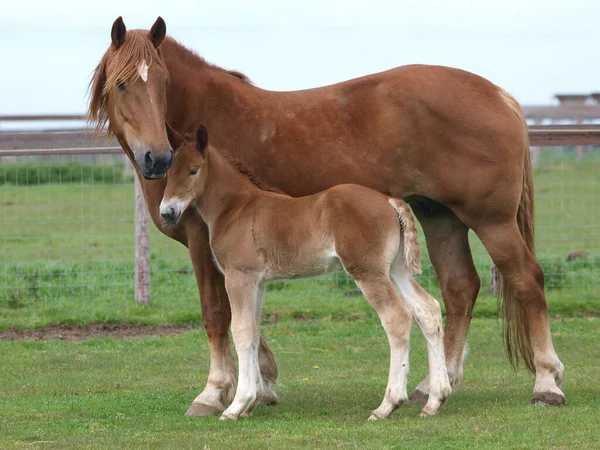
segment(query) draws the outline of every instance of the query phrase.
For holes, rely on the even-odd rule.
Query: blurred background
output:
[[[0,19],[0,38],[3,60],[0,81],[0,327],[10,327],[25,310],[38,326],[58,320],[122,320],[132,313],[149,320],[199,321],[197,288],[185,248],[150,228],[149,273],[151,282],[148,308],[135,302],[136,220],[133,176],[128,162],[114,143],[92,143],[81,116],[87,108],[86,90],[92,72],[109,45],[112,22],[121,14],[128,29],[149,28],[159,14],[164,18],[170,35],[214,64],[246,73],[258,87],[274,90],[293,90],[321,86],[406,64],[423,63],[447,65],[475,72],[507,90],[521,102],[532,125],[592,125],[600,122],[598,101],[600,61],[595,51],[600,38],[600,4],[595,1],[440,1],[286,1],[170,2],[109,0],[98,3],[75,1],[23,1],[3,4]],[[564,308],[575,308],[583,314],[596,311],[600,290],[600,246],[599,242],[600,154],[595,146],[540,146],[532,147],[536,181],[538,257],[544,269],[551,312],[559,315]],[[337,298],[340,310],[355,300],[355,285],[342,273],[317,279],[272,284],[269,289],[280,297],[266,313],[288,308],[297,315],[310,314],[311,305],[324,296]],[[494,280],[491,263],[476,237],[472,237],[476,263],[483,281],[476,313],[495,313]],[[436,278],[424,252],[423,285],[440,299]]]

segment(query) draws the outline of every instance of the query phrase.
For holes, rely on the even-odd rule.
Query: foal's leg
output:
[[[224,278],[215,266],[208,242],[208,233],[205,225],[200,222],[186,226],[187,242],[200,294],[202,316],[210,346],[210,364],[208,380],[205,388],[193,401],[185,415],[192,416],[202,416],[218,414],[224,410],[231,402],[235,393],[237,382],[236,370],[229,343],[229,328],[231,321],[231,311],[224,284]],[[277,363],[263,336],[261,335],[259,352],[261,367],[265,380],[273,384],[277,377]],[[269,388],[269,396],[264,396],[267,403],[276,403],[277,395]]]
[[[431,416],[436,414],[452,391],[447,371],[444,350],[441,310],[439,303],[425,291],[406,273],[402,260],[397,258],[391,269],[392,280],[400,291],[413,316],[424,336],[427,344],[429,367],[429,393],[426,405],[422,410],[421,416]]]
[[[464,350],[473,310],[480,286],[480,280],[474,265],[468,239],[468,228],[446,207],[433,203],[427,203],[423,209],[417,205],[414,209],[425,234],[429,256],[438,278],[446,308],[446,320],[444,338],[446,365],[453,392],[459,388],[463,379]],[[425,404],[429,393],[429,377],[419,384],[411,396],[411,401]]]
[[[264,405],[271,405],[277,403],[278,397],[273,388],[273,385],[277,378],[277,365],[274,356],[269,348],[267,346],[268,353],[265,352],[262,346],[266,346],[266,342],[261,332],[260,337],[260,343],[258,355],[259,360],[260,374],[264,382],[264,391],[262,396],[259,400],[259,404]],[[259,301],[255,319],[256,325],[260,331],[261,328],[262,305],[264,304],[266,286],[264,282],[260,283],[258,294]]]
[[[202,416],[218,414],[223,411],[232,400],[235,393],[237,382],[236,370],[229,343],[229,327],[231,320],[231,314],[223,277],[214,264],[212,255],[208,243],[208,235],[204,224],[199,223],[193,227],[188,225],[188,246],[199,290],[202,316],[210,347],[210,364],[207,384],[204,389],[193,401],[191,406],[185,414],[189,416]]]
[[[259,399],[262,397],[264,388],[259,366],[258,353],[260,329],[257,323],[260,317],[261,299],[257,276],[238,272],[226,273],[226,286],[230,301],[232,314],[232,333],[238,358],[239,368],[238,386],[232,403],[221,415],[221,420],[236,420],[241,416],[248,416]]]
[[[562,405],[566,400],[560,388],[563,380],[564,367],[557,355],[553,346],[548,319],[547,306],[544,290],[544,280],[541,268],[527,247],[516,224],[515,220],[500,224],[483,226],[475,229],[498,269],[524,312],[533,349],[533,361],[536,377],[532,402],[550,405]]]
[[[371,276],[367,275],[356,281],[359,287],[369,302],[376,311],[386,332],[390,347],[390,364],[388,382],[384,398],[380,406],[372,412],[368,420],[375,420],[387,418],[408,399],[406,388],[409,366],[409,349],[410,327],[412,318],[410,312],[391,281],[387,275]]]

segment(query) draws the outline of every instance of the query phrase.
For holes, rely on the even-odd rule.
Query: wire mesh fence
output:
[[[0,239],[0,309],[5,312],[35,303],[44,303],[46,314],[51,314],[54,307],[68,302],[83,313],[88,309],[99,315],[94,303],[118,303],[124,312],[134,306],[135,218],[133,173],[122,155],[0,157],[1,212]],[[547,290],[558,292],[566,297],[597,297],[600,292],[600,241],[599,237],[600,197],[600,151],[590,146],[579,163],[576,148],[547,147],[538,152],[535,169],[537,256],[544,270]],[[187,251],[182,245],[162,235],[151,225],[150,245],[151,301],[154,307],[171,308],[181,302],[198,303],[198,293]],[[315,279],[272,283],[268,289],[282,294],[294,292],[302,296],[354,295],[356,287],[344,274],[334,274]],[[490,259],[473,233],[471,239],[475,262],[482,279],[481,296],[490,294]],[[425,271],[419,280],[433,295],[439,295],[436,277],[429,261],[421,232]]]

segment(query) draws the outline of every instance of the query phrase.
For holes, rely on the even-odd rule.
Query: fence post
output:
[[[137,173],[135,178],[135,225],[136,247],[135,284],[135,298],[137,303],[149,305],[150,293],[150,248],[149,225],[149,214]]]

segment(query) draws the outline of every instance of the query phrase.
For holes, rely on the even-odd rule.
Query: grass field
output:
[[[533,376],[523,370],[513,373],[502,350],[500,322],[495,321],[496,301],[489,293],[489,261],[476,238],[471,239],[483,287],[476,306],[469,342],[471,351],[465,366],[465,386],[452,397],[435,419],[420,419],[418,405],[404,405],[390,420],[371,424],[365,420],[382,399],[387,379],[388,347],[376,315],[362,297],[345,297],[344,292],[354,287],[342,273],[318,279],[270,284],[263,316],[264,331],[280,363],[279,406],[258,408],[252,418],[226,424],[215,418],[187,418],[182,415],[204,385],[208,369],[208,343],[200,328],[182,335],[131,340],[95,339],[77,343],[58,341],[0,341],[0,448],[335,448],[597,448],[600,425],[600,403],[598,392],[600,318],[600,242],[598,238],[600,177],[600,155],[587,153],[583,166],[573,164],[574,155],[546,152],[536,173],[538,257],[544,267],[554,343],[566,369],[566,407],[548,408],[527,406],[533,386]],[[1,186],[0,269],[0,331],[13,327],[24,329],[59,323],[83,324],[97,322],[167,324],[201,324],[196,286],[185,248],[152,230],[152,305],[144,308],[133,301],[133,192],[130,184],[91,183],[7,185]],[[422,337],[412,330],[410,390],[425,376],[425,349]],[[420,282],[439,299],[439,290],[425,253],[425,271]],[[589,256],[567,263],[567,254],[584,249]]]
[[[335,448],[532,448],[597,448],[600,425],[600,399],[598,392],[600,318],[571,318],[552,321],[553,339],[567,369],[565,389],[568,405],[558,408],[528,406],[534,378],[526,371],[512,372],[503,354],[498,325],[493,319],[475,319],[469,339],[471,351],[465,366],[465,385],[444,406],[437,418],[419,419],[419,405],[404,405],[388,420],[375,423],[367,422],[370,411],[380,403],[387,380],[388,348],[383,331],[375,317],[333,320],[316,307],[316,319],[285,319],[263,327],[280,363],[279,405],[258,408],[251,418],[225,423],[214,417],[187,418],[182,415],[203,386],[208,368],[207,340],[199,330],[177,336],[124,341],[99,339],[76,344],[62,342],[0,341],[0,448],[188,448],[192,449]],[[425,373],[425,350],[422,337],[413,331],[410,385],[411,390]]]

